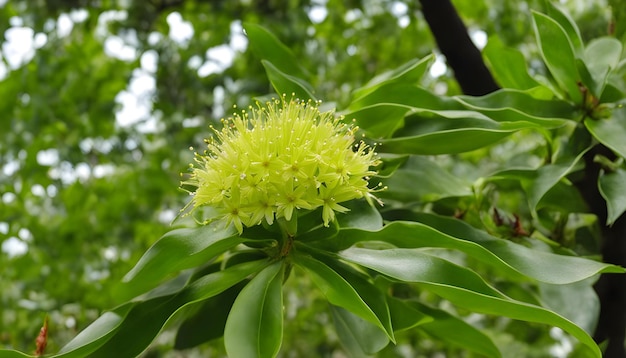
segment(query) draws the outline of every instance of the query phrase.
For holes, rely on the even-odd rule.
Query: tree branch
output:
[[[453,70],[456,79],[464,93],[470,95],[483,95],[496,91],[499,87],[484,62],[481,53],[471,40],[463,23],[450,0],[420,0],[423,14],[427,22],[440,50]]]

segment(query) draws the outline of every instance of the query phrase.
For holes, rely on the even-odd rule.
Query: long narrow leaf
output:
[[[490,65],[491,70],[499,84],[505,88],[513,88],[521,90],[527,90],[540,85],[539,83],[530,76],[527,69],[526,60],[521,52],[513,48],[505,47],[501,40],[497,37],[490,37],[482,53],[486,58]]]
[[[367,321],[375,325],[388,335],[391,340],[395,339],[392,332],[388,332],[385,326],[378,317],[349,282],[336,272],[325,264],[308,255],[298,254],[295,264],[305,270],[312,280],[331,304],[342,307],[348,310]]]
[[[582,329],[570,321],[547,309],[511,299],[488,285],[474,272],[441,259],[413,250],[403,249],[375,250],[352,248],[342,252],[340,256],[344,259],[379,272],[392,278],[405,282],[419,283],[425,288],[459,306],[477,312],[498,315],[526,321],[542,323],[559,327],[569,333],[583,343],[594,356],[601,357],[601,352],[591,337]]]
[[[578,104],[582,103],[582,95],[577,82],[581,80],[577,66],[573,48],[565,30],[557,21],[541,13],[533,12],[533,20],[538,44],[547,67],[554,78],[561,88],[569,97],[573,102]]]
[[[282,301],[282,262],[276,262],[263,270],[246,285],[236,299],[226,322],[224,334],[224,341],[227,353],[232,357],[258,357],[262,358],[269,357],[274,357],[278,354],[282,341],[283,328]]]
[[[418,84],[418,83],[434,60],[435,56],[431,54],[421,59],[415,59],[404,64],[395,69],[385,72],[375,77],[362,87],[354,91],[353,95],[355,99],[362,97],[370,93],[374,90],[385,84],[394,83],[401,83],[413,85]]]
[[[173,273],[207,262],[212,258],[243,242],[242,238],[236,235],[236,231],[231,227],[225,227],[220,222],[194,228],[173,230],[167,233],[162,237],[151,247],[146,252],[135,266],[124,278],[124,290],[127,296],[134,296],[156,286],[160,282]]]
[[[410,301],[406,304],[434,319],[419,326],[419,329],[442,341],[485,356],[497,358],[502,356],[500,351],[489,337],[471,325],[459,318],[445,311],[430,307],[416,301]]]
[[[386,226],[382,230],[372,231],[353,229],[341,229],[337,237],[324,241],[317,242],[316,245],[332,250],[342,250],[350,247],[358,242],[371,241],[385,242],[403,248],[414,248],[435,247],[459,250],[473,257],[514,277],[521,278],[529,278],[546,283],[563,284],[575,282],[585,279],[600,273],[621,273],[625,271],[616,266],[577,257],[560,255],[533,250],[513,242],[493,237],[483,231],[478,230],[459,220],[428,214],[416,214],[411,218],[421,222],[413,222],[395,221]]]
[[[598,180],[598,187],[601,194],[607,203],[607,225],[612,225],[626,210],[626,170],[622,169],[619,169],[614,172],[601,174]]]
[[[374,354],[381,350],[389,344],[389,337],[375,325],[367,321],[347,310],[341,307],[331,305],[330,308],[334,321],[337,333],[346,350],[354,357],[362,357]]]
[[[286,74],[302,78],[307,76],[306,71],[298,64],[300,63],[291,50],[285,45],[272,33],[260,25],[251,23],[244,23],[243,26],[249,39],[249,45],[252,50],[261,60],[265,60],[272,63],[282,72]]]
[[[301,78],[285,73],[276,67],[273,63],[263,59],[262,63],[266,71],[268,78],[278,95],[285,94],[289,96],[293,94],[297,98],[303,100],[315,100],[312,87]]]
[[[137,356],[142,352],[177,312],[183,308],[207,298],[217,295],[241,281],[251,274],[260,270],[269,264],[267,259],[240,264],[221,271],[210,274],[196,280],[189,286],[176,293],[152,298],[145,300],[136,300],[119,307],[115,310],[104,314],[65,346],[56,357],[70,358],[93,357],[109,357],[118,355],[127,356]]]
[[[623,158],[626,158],[626,136],[626,106],[623,105],[612,110],[612,117],[604,119],[587,119],[583,122],[587,128],[596,139],[614,151],[615,153]]]
[[[383,326],[388,336],[395,342],[394,333],[395,328],[392,325],[389,308],[384,294],[361,273],[348,265],[334,258],[322,255],[316,255],[316,259],[318,259],[330,267],[349,283],[377,317]]]

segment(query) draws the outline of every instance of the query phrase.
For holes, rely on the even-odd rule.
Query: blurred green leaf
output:
[[[620,168],[614,172],[602,172],[598,180],[598,187],[602,196],[606,200],[607,206],[607,220],[606,224],[610,226],[626,211],[626,170]]]
[[[497,172],[488,177],[488,180],[496,180],[504,178],[518,180],[526,193],[529,206],[531,210],[536,211],[541,201],[545,202],[544,197],[569,174],[577,170],[579,162],[583,156],[592,146],[591,135],[581,126],[577,125],[571,133],[569,133],[569,138],[562,137],[565,142],[561,144],[556,153],[552,156],[550,164],[546,164],[533,169],[514,169]]]
[[[33,358],[36,356],[32,355],[29,355],[18,351],[12,350],[10,350],[0,349],[0,358]]]
[[[618,155],[626,159],[626,137],[626,106],[622,105],[618,105],[620,106],[612,110],[612,116],[609,118],[594,119],[590,118],[585,119],[584,123],[589,131],[597,140],[611,149]]]
[[[265,68],[268,77],[277,94],[281,95],[285,94],[288,98],[293,95],[297,98],[305,101],[308,100],[315,100],[311,86],[303,80],[301,78],[287,74],[278,69],[273,63],[263,60],[262,63]]]
[[[573,48],[575,55],[580,56],[583,54],[584,47],[580,31],[572,17],[554,1],[545,1],[547,9],[547,14],[550,18],[558,23],[566,33],[567,37]]]
[[[243,25],[249,40],[249,45],[251,49],[260,59],[273,64],[277,70],[284,74],[300,78],[307,78],[306,71],[298,64],[300,63],[292,51],[286,46],[272,33],[260,25],[248,22]],[[290,92],[277,92],[280,94],[285,93],[290,94]]]
[[[509,88],[521,90],[527,90],[539,86],[539,83],[530,76],[527,69],[527,62],[522,53],[514,48],[505,47],[499,37],[491,36],[482,52],[490,66],[491,71],[498,83],[504,88]]]
[[[582,95],[579,87],[577,83],[581,79],[578,73],[574,52],[572,45],[564,29],[558,22],[544,14],[533,11],[533,19],[537,40],[544,60],[553,77],[561,88],[575,104],[582,104]]]
[[[584,51],[584,61],[595,83],[595,96],[600,97],[608,80],[609,74],[618,67],[621,58],[623,47],[621,42],[614,38],[605,37],[591,40]]]
[[[236,357],[275,357],[278,353],[282,342],[283,330],[283,306],[282,302],[283,262],[279,261],[274,263],[258,273],[242,290],[235,300],[225,325],[224,334],[224,342],[229,356]]]

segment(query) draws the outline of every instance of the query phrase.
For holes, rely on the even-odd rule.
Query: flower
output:
[[[319,111],[319,102],[294,100],[287,100],[285,96],[250,108],[223,121],[223,129],[219,131],[213,128],[215,136],[207,141],[207,150],[202,154],[195,153],[195,164],[191,164],[191,176],[180,184],[196,187],[192,201],[187,205],[195,209],[204,205],[216,208],[228,226],[231,222],[241,234],[244,226],[250,227],[265,222],[271,225],[277,217],[290,222],[298,209],[312,210],[322,206],[322,222],[326,226],[335,219],[335,212],[345,212],[349,210],[338,203],[364,197],[369,198],[374,190],[368,187],[368,179],[377,173],[369,168],[380,164],[376,154],[368,145],[361,141],[355,144],[354,136],[358,128],[344,123],[342,117],[336,117],[333,111],[323,112]]]

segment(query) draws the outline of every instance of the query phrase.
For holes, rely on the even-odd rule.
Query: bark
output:
[[[584,155],[585,165],[584,178],[576,184],[578,189],[589,206],[591,212],[598,217],[598,221],[602,227],[602,246],[601,251],[604,262],[618,265],[626,266],[626,215],[622,215],[612,226],[606,226],[607,212],[607,206],[598,189],[597,183],[601,168],[599,164],[594,162],[593,158],[599,154],[614,160],[615,156],[608,148],[598,145]],[[621,358],[626,357],[626,351],[624,347],[624,340],[626,336],[626,275],[620,274],[603,274],[594,287],[600,301],[600,314],[594,337],[597,343],[608,342],[604,355],[605,358]]]
[[[446,57],[447,62],[454,72],[455,77],[464,94],[480,96],[496,91],[499,87],[484,62],[481,53],[471,40],[464,24],[455,9],[450,0],[420,0],[422,12],[442,54]]]

